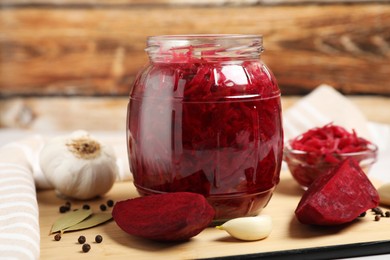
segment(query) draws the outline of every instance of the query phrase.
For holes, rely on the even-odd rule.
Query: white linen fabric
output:
[[[354,128],[359,135],[368,139],[372,138],[368,126],[368,121],[356,105],[332,87],[327,85],[321,85],[306,96],[302,98],[286,111],[283,114],[283,124],[285,140],[288,140],[297,136],[314,127],[318,127],[332,122],[336,125],[344,126],[343,127],[350,131]]]
[[[39,216],[34,179],[32,173],[33,169],[25,154],[24,144],[20,143],[21,144],[9,145],[0,148],[0,259],[38,259],[40,250]],[[34,142],[29,142],[29,145],[34,145]]]

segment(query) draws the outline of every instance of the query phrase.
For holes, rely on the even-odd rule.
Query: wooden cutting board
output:
[[[41,235],[41,259],[69,259],[73,258],[82,259],[100,259],[106,257],[112,259],[184,259],[207,258],[229,256],[242,256],[266,252],[275,252],[294,249],[304,249],[316,247],[330,246],[390,239],[390,218],[383,217],[380,221],[375,221],[371,211],[364,217],[342,227],[319,227],[307,226],[299,223],[294,216],[294,211],[302,195],[303,191],[290,176],[289,172],[282,172],[280,182],[269,204],[260,214],[271,214],[274,224],[273,231],[269,237],[261,241],[247,242],[236,240],[223,231],[210,227],[189,241],[181,243],[160,243],[146,240],[131,236],[121,230],[114,221],[90,229],[63,234],[61,241],[55,241],[53,235],[48,235],[51,226],[58,217],[62,216],[59,212],[59,206],[64,204],[65,200],[58,198],[53,191],[39,191],[37,195],[39,204]],[[112,190],[102,198],[86,202],[80,201],[72,201],[72,208],[80,208],[83,204],[88,203],[94,211],[100,211],[99,205],[110,199],[118,201],[137,196],[137,192],[131,182],[116,183]],[[92,249],[87,253],[83,253],[77,240],[80,235],[85,235]],[[103,242],[99,244],[95,243],[94,239],[97,234],[103,235]]]

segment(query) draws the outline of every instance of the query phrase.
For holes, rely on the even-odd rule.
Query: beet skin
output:
[[[209,205],[204,196],[196,193],[184,192],[176,192],[174,193],[168,193],[136,198],[118,202],[115,205],[112,212],[113,218],[119,227],[126,232],[132,235],[154,240],[163,241],[180,241],[187,240],[198,234],[208,226],[213,220],[215,213],[214,209]]]
[[[300,222],[304,224],[323,225],[328,226],[333,225],[337,225],[353,221],[362,213],[370,209],[378,206],[379,202],[379,196],[377,191],[358,164],[354,159],[347,159],[342,162],[333,170],[325,174],[321,175],[312,183],[301,199],[295,211],[295,215]]]

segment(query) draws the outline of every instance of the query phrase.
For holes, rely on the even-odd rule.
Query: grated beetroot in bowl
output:
[[[367,172],[370,165],[376,161],[376,146],[369,141],[357,135],[355,131],[349,132],[343,127],[330,123],[320,127],[313,128],[289,141],[284,153],[284,159],[287,163],[291,173],[301,186],[307,188],[319,175],[332,169],[345,159],[352,158],[359,162],[361,167]]]
[[[203,194],[216,211],[216,220],[227,219],[247,215],[255,215],[268,201],[274,188],[278,182],[282,157],[283,137],[281,117],[280,92],[274,78],[265,65],[257,60],[234,62],[230,60],[211,60],[193,57],[190,48],[186,54],[171,55],[168,61],[155,62],[139,75],[130,94],[128,113],[128,135],[130,164],[135,186],[142,195],[170,192],[186,191]]]
[[[340,158],[339,154],[352,153],[368,150],[368,145],[372,143],[362,137],[358,137],[354,129],[350,133],[344,128],[330,123],[321,127],[317,127],[309,130],[303,134],[293,139],[290,143],[292,149],[308,152],[310,155],[308,159],[311,157],[309,161],[316,162],[320,157],[324,162],[331,163],[336,163],[340,162]]]

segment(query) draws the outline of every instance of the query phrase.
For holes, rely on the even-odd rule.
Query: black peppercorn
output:
[[[101,204],[100,207],[101,211],[106,211],[107,208],[105,204]]]
[[[375,221],[379,221],[381,218],[381,216],[380,215],[376,215],[375,217]]]
[[[382,209],[381,209],[378,207],[374,208],[371,210],[377,215],[385,216],[384,215]]]
[[[385,214],[386,217],[390,217],[390,211],[386,211]]]
[[[59,211],[60,213],[64,213],[70,210],[69,206],[63,205],[61,207],[60,205]]]
[[[60,241],[61,239],[61,235],[62,234],[58,233],[54,236],[55,241]]]
[[[86,253],[86,252],[90,251],[91,247],[89,244],[83,244],[82,249],[82,251]]]
[[[82,208],[86,210],[90,209],[90,206],[88,204],[84,204]]]
[[[101,243],[103,239],[101,235],[96,235],[95,240],[96,243]]]
[[[86,240],[85,236],[80,236],[78,239],[79,244],[83,244],[87,241]]]
[[[113,207],[114,203],[114,201],[110,199],[110,200],[107,201],[107,206],[112,207]]]

